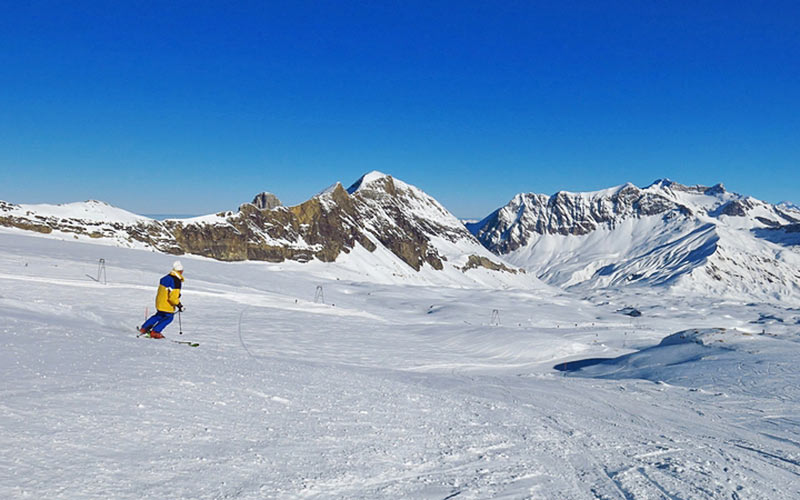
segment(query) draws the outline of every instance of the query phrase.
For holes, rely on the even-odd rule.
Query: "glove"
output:
[[[176,306],[179,312],[183,312],[185,308],[184,307],[180,302],[177,306]]]

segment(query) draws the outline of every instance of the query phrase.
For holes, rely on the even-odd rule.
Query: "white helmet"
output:
[[[173,264],[172,268],[174,271],[178,271],[182,272],[184,269],[184,268],[182,264],[179,260],[176,260]]]

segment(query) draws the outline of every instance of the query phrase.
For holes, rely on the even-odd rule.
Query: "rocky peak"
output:
[[[256,206],[259,210],[270,210],[283,205],[277,196],[271,193],[267,192],[262,192],[254,197],[252,204]]]
[[[778,203],[777,207],[782,210],[795,213],[800,215],[800,205],[794,203],[789,201],[783,201]]]
[[[663,179],[658,179],[649,185],[646,189],[655,188],[670,188],[677,183],[667,178],[661,178]]]
[[[736,199],[728,202],[723,205],[716,211],[711,213],[714,215],[724,215],[736,217],[744,217],[748,215],[749,211],[753,209],[755,205],[752,200],[746,199]]]
[[[19,208],[19,206],[5,201],[0,200],[0,211],[10,211],[13,209]]]
[[[434,199],[419,189],[380,172],[374,171],[363,176],[347,190],[358,208],[359,218],[373,238],[418,271],[426,262],[435,269],[442,269],[447,257],[439,251],[433,242],[433,238],[439,238],[455,243],[463,240],[475,247],[480,247],[480,243],[467,231],[463,224]]]
[[[717,183],[717,184],[711,187],[704,190],[704,194],[712,196],[720,195],[725,193],[727,192],[723,184],[721,183]]]
[[[391,178],[392,177],[376,170],[372,171],[367,173],[362,176],[347,189],[348,193],[353,194],[357,191],[362,188],[368,188],[372,184],[377,181],[383,181],[387,178]]]
[[[397,196],[398,194],[408,192],[410,186],[402,182],[395,179],[391,176],[378,171],[373,171],[366,174],[350,186],[347,190],[350,195],[360,193],[365,196],[372,197],[389,195],[390,196]]]
[[[648,186],[646,190],[658,189],[668,191],[670,190],[678,192],[683,192],[693,194],[703,194],[711,196],[715,196],[727,193],[724,186],[721,182],[710,187],[699,185],[690,186],[681,184],[666,178],[664,179],[658,179]]]

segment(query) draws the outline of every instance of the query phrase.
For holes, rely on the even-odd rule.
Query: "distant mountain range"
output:
[[[527,269],[546,282],[557,286],[598,288],[637,285],[671,285],[696,291],[774,298],[800,294],[800,211],[787,204],[775,205],[726,191],[721,184],[712,187],[686,186],[667,180],[659,180],[644,189],[628,184],[596,192],[580,193],[560,192],[550,196],[529,193],[516,195],[510,202],[481,221],[467,226],[488,249],[515,265]]]
[[[800,212],[800,205],[787,201],[782,201],[784,202],[780,202],[777,206],[782,209],[785,210],[789,210],[796,211]]]
[[[130,247],[150,248],[172,254],[194,254],[221,260],[307,261],[342,261],[343,255],[356,254],[371,268],[383,266],[403,272],[443,273],[453,276],[480,273],[507,277],[491,283],[522,287],[542,280],[559,287],[599,288],[660,285],[712,294],[738,294],[766,299],[800,295],[800,209],[789,203],[775,205],[726,191],[723,186],[686,186],[664,179],[642,188],[629,184],[589,193],[520,194],[481,221],[464,224],[424,191],[380,172],[367,173],[347,189],[338,183],[298,206],[284,207],[273,194],[263,193],[237,211],[184,219],[153,220],[95,201],[62,205],[16,205],[0,201],[0,226]],[[360,266],[349,257],[350,265]]]

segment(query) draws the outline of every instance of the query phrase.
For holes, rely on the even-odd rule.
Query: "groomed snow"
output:
[[[133,329],[151,311],[157,280],[168,271],[175,256],[0,232],[0,498],[97,499],[425,498],[792,499],[800,497],[799,310],[780,303],[764,304],[717,299],[666,290],[597,291],[583,296],[524,282],[438,285],[380,269],[382,256],[376,253],[368,269],[355,254],[335,264],[224,263],[184,255],[186,313],[165,331],[169,338],[200,341],[198,348],[135,337]],[[100,257],[106,260],[108,284],[94,282]],[[617,311],[633,305],[643,316],[634,319]],[[612,359],[601,364],[584,361],[593,358]]]

